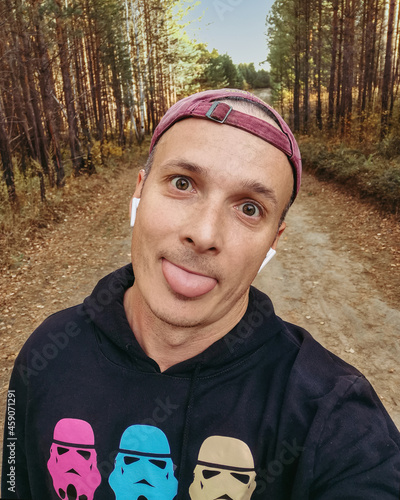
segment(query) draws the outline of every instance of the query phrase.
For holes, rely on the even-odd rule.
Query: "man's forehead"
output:
[[[210,136],[219,138],[219,142],[212,141],[213,147],[219,147],[224,148],[224,143],[229,141],[231,137],[234,137],[235,144],[239,145],[241,150],[251,152],[257,152],[258,150],[267,148],[272,149],[278,154],[287,159],[286,155],[272,144],[267,142],[260,138],[238,128],[228,126],[223,127],[211,121],[204,120],[194,117],[182,120],[175,123],[162,135],[154,149],[155,155],[164,145],[164,149],[179,148],[195,152],[197,148],[201,145],[202,151],[207,152],[211,144]],[[267,117],[262,121],[275,128],[279,128],[272,120]]]

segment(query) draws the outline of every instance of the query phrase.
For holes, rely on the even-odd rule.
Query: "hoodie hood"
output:
[[[194,370],[200,362],[202,366],[202,375],[238,362],[244,357],[249,355],[271,340],[283,327],[283,322],[276,317],[270,298],[251,286],[248,306],[244,315],[237,325],[223,337],[214,343],[201,353],[189,359],[174,365],[164,372],[173,375],[186,375]],[[147,356],[137,341],[126,317],[123,302],[125,291],[134,284],[133,265],[129,264],[103,278],[97,285],[90,296],[86,298],[83,304],[83,309],[98,331],[103,334],[102,345],[103,352],[107,357],[111,356],[114,361],[118,362],[115,356],[115,348],[135,361],[136,367],[143,371],[159,371],[157,363]]]

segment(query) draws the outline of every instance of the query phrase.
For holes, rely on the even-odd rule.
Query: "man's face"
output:
[[[269,248],[276,246],[278,237],[284,226],[278,231],[280,217],[291,196],[293,185],[293,176],[289,162],[283,153],[259,138],[241,130],[198,119],[184,119],[166,132],[158,143],[152,169],[144,183],[143,173],[139,175],[135,196],[141,198],[132,239],[132,260],[135,277],[135,292],[150,313],[170,325],[186,327],[199,327],[219,324],[227,327],[227,331],[236,324],[245,311],[248,298],[248,290]]]

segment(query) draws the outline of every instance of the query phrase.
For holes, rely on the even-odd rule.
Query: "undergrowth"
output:
[[[63,188],[50,187],[47,181],[45,185],[46,191],[46,199],[42,202],[40,192],[40,182],[34,171],[27,170],[24,176],[21,172],[15,171],[15,182],[18,195],[18,203],[14,206],[10,205],[4,183],[0,183],[0,268],[18,266],[18,257],[22,252],[25,245],[30,243],[39,233],[44,234],[52,229],[54,225],[64,220],[65,216],[73,212],[77,207],[81,207],[90,202],[96,192],[109,183],[124,169],[144,165],[148,152],[148,140],[140,147],[136,146],[122,151],[112,151],[102,162],[96,162],[96,173],[90,176],[86,174],[76,177],[72,176],[72,171],[69,171]],[[136,178],[132,178],[132,193],[135,187]]]
[[[333,181],[345,186],[353,193],[359,195],[360,198],[368,200],[381,210],[393,213],[398,216],[400,212],[400,137],[394,136],[379,143],[373,152],[366,153],[360,149],[339,144],[312,138],[303,138],[299,140],[304,169],[313,172],[318,178]]]

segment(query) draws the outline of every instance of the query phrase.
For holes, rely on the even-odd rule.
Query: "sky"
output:
[[[268,69],[268,63],[260,65],[267,58],[266,28],[265,24],[266,18],[274,0],[201,0],[200,5],[194,8],[187,19],[194,19],[192,25],[187,28],[188,35],[200,42],[207,43],[209,51],[216,48],[220,54],[228,53],[235,64],[254,62],[256,69]],[[196,19],[203,15],[201,21]]]

